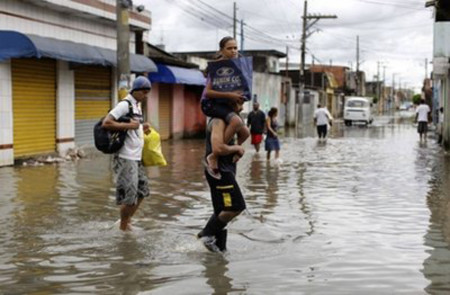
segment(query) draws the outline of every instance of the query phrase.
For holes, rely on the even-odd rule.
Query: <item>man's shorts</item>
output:
[[[259,144],[262,142],[263,136],[262,134],[251,134],[251,143],[252,145]]]
[[[234,174],[230,172],[225,172],[221,171],[221,179],[217,179],[210,176],[208,172],[205,171],[206,178],[210,187],[212,203],[213,204],[214,212],[217,216],[220,212],[225,211],[240,212],[246,209],[245,201],[239,187],[238,183],[236,182]]]
[[[418,124],[418,133],[426,133],[428,130],[428,122],[424,121],[419,121]]]
[[[145,169],[140,161],[130,160],[115,156],[113,160],[113,169],[115,174],[116,190],[116,204],[119,205],[125,204],[126,205],[133,205],[137,204],[138,198],[143,198],[149,196],[150,192],[149,187],[149,181]]]

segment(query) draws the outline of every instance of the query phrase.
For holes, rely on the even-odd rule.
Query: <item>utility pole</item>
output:
[[[380,99],[380,91],[381,93],[380,88],[380,61],[377,61],[377,82],[376,86],[377,87],[376,89],[378,102]]]
[[[386,66],[383,66],[383,83],[382,96],[383,100],[382,104],[381,108],[382,106],[382,108],[383,113],[385,109],[385,105],[386,93],[386,83],[385,85],[386,77]]]
[[[286,46],[286,64],[285,68],[286,74],[285,73],[286,78],[289,78],[289,48],[290,47]]]
[[[359,58],[359,35],[357,35],[356,38],[356,81],[356,95],[358,95],[360,94],[359,87],[360,84],[359,79],[359,63],[360,65]]]
[[[309,29],[316,23],[321,19],[333,19],[338,17],[335,15],[309,15],[307,5],[308,7],[308,1],[304,0],[303,14],[302,19],[302,27],[301,48],[301,52],[300,77],[299,81],[301,86],[305,81],[305,65],[306,43],[306,39],[313,33],[307,33],[308,29]],[[307,22],[313,20],[309,23]]]
[[[392,106],[396,105],[395,104],[395,79],[396,73],[393,73],[392,76],[392,96],[391,109],[392,111]]]
[[[129,47],[130,32],[129,29],[129,14],[128,9],[132,7],[132,0],[116,0],[116,11],[117,33],[117,78],[119,94],[119,99],[124,98],[130,87],[131,72],[130,70]]]
[[[304,77],[305,71],[305,61],[306,41],[307,21],[307,0],[304,1],[304,2],[302,22],[303,22],[302,27],[301,48],[301,58],[299,83],[299,87],[300,89],[300,85],[304,84],[305,80],[305,75]]]
[[[425,58],[425,80],[428,76],[428,60],[429,59]]]
[[[244,53],[244,23],[243,19],[241,19],[240,26],[241,26],[241,30],[240,35],[241,33],[241,39],[240,46],[242,54]]]
[[[308,37],[312,34],[312,32],[308,33],[307,32],[311,27],[321,19],[328,18],[337,18],[337,15],[308,15],[308,1],[304,0],[303,12],[302,21],[301,47],[301,58],[299,72],[299,98],[304,95],[305,81],[306,81],[305,76],[305,67],[306,41]],[[299,105],[296,105],[296,126],[298,126],[298,114],[300,113],[298,109]]]
[[[233,37],[236,41],[237,29],[237,6],[235,1],[233,4]]]

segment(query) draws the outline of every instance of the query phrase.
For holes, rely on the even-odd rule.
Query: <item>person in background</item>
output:
[[[270,155],[272,151],[275,151],[275,158],[277,161],[279,157],[280,145],[280,144],[277,131],[279,126],[278,125],[277,119],[278,111],[276,107],[272,107],[268,113],[268,115],[266,119],[266,122],[267,134],[265,142],[265,149],[267,152],[267,160],[270,160]]]
[[[327,135],[328,125],[332,126],[332,119],[333,119],[331,115],[325,106],[323,108],[320,103],[319,105],[318,103],[317,108],[317,109],[314,113],[314,123],[316,126],[319,139],[319,141],[324,140],[325,140]]]
[[[424,99],[421,99],[420,105],[416,108],[416,111],[415,122],[418,122],[418,130],[417,128],[420,138],[421,142],[423,138],[425,140],[427,140],[428,122],[428,115],[430,112],[430,107],[426,104]]]
[[[103,121],[102,127],[109,130],[127,130],[127,133],[124,145],[114,156],[113,161],[113,169],[115,174],[116,190],[116,204],[120,206],[120,230],[125,231],[132,230],[131,225],[131,219],[139,207],[143,199],[149,196],[149,181],[142,163],[142,151],[144,144],[144,130],[148,130],[151,125],[143,120],[140,104],[146,101],[151,89],[151,83],[145,76],[139,76],[134,80],[130,93],[112,109]],[[127,100],[131,103],[133,110],[133,116],[129,122],[118,122],[119,118],[129,113],[129,104],[123,100]]]
[[[250,128],[251,140],[251,144],[254,145],[256,152],[259,152],[260,148],[260,143],[262,142],[265,125],[265,121],[266,117],[264,113],[259,108],[260,106],[258,102],[254,102],[253,106],[253,110],[249,113],[247,120],[247,124]]]
[[[443,133],[444,117],[444,111],[443,107],[441,107],[439,108],[438,121],[438,129],[437,127],[438,133],[438,144],[442,144],[443,137]]]

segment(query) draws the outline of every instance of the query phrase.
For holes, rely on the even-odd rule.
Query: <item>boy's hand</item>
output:
[[[244,102],[245,97],[244,97],[242,92],[230,92],[229,96],[231,100],[232,99],[235,102],[239,104],[243,104]]]

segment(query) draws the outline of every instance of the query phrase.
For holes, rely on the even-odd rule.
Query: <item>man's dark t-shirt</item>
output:
[[[218,158],[219,170],[222,172],[230,172],[234,174],[235,176],[236,172],[236,163],[233,162],[233,158],[234,154],[230,154],[230,155],[221,156]],[[213,119],[211,119],[208,123],[206,130],[206,152],[205,157],[210,154],[212,153],[212,144],[211,140]],[[227,144],[230,145],[234,145],[234,140],[232,140]]]
[[[250,132],[253,134],[263,134],[264,130],[265,122],[265,113],[260,110],[256,111],[251,111],[248,116],[247,120],[247,124],[250,125]]]

